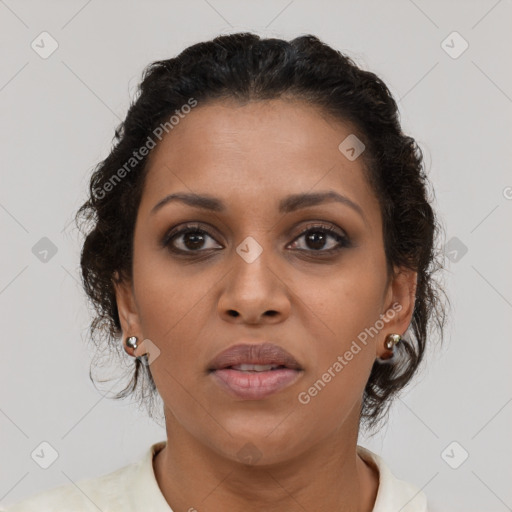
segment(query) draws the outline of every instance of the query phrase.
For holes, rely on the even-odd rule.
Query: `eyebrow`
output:
[[[304,208],[314,206],[328,202],[338,202],[350,207],[360,215],[366,222],[366,218],[360,205],[348,198],[334,191],[324,191],[326,192],[306,193],[302,193],[290,195],[282,199],[279,203],[278,209],[281,214],[288,213]],[[226,212],[226,206],[220,199],[210,196],[191,193],[174,193],[168,195],[158,202],[152,209],[150,213],[151,215],[155,213],[165,205],[174,201],[181,202],[190,206],[216,212]]]

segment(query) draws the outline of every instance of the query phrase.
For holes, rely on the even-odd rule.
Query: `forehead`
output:
[[[151,154],[148,163],[148,170],[141,208],[149,211],[164,195],[174,192],[187,192],[210,194],[221,198],[228,204],[246,206],[274,202],[285,195],[323,190],[334,190],[360,203],[366,203],[365,210],[378,205],[364,177],[362,158],[351,161],[338,149],[339,144],[354,131],[350,124],[333,120],[318,109],[301,101],[279,99],[252,102],[242,105],[232,102],[217,102],[204,105],[199,104],[165,135]]]

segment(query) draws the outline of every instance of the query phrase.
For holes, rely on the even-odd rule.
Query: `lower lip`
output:
[[[226,390],[235,396],[247,400],[261,400],[289,386],[296,381],[302,372],[291,369],[280,369],[258,372],[247,372],[231,369],[221,369],[210,372],[217,383]]]

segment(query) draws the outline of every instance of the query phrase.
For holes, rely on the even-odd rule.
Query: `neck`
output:
[[[221,455],[196,439],[166,411],[168,438],[167,444],[155,457],[153,462],[156,478],[162,493],[173,510],[218,512],[232,510],[280,512],[284,509],[290,512],[303,512],[307,510],[336,510],[340,512],[372,512],[375,501],[379,482],[378,470],[364,461],[357,453],[357,429],[350,434],[340,430],[311,448],[285,460],[265,465],[248,465]]]

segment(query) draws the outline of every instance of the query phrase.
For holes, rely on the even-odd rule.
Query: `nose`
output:
[[[219,298],[218,305],[219,315],[226,321],[238,323],[256,324],[264,322],[273,324],[282,322],[289,316],[291,307],[290,299],[291,291],[285,282],[286,278],[276,268],[272,268],[270,260],[267,256],[270,250],[266,248],[255,261],[248,262],[237,254],[234,255],[234,261],[231,271],[227,274],[224,288]]]

